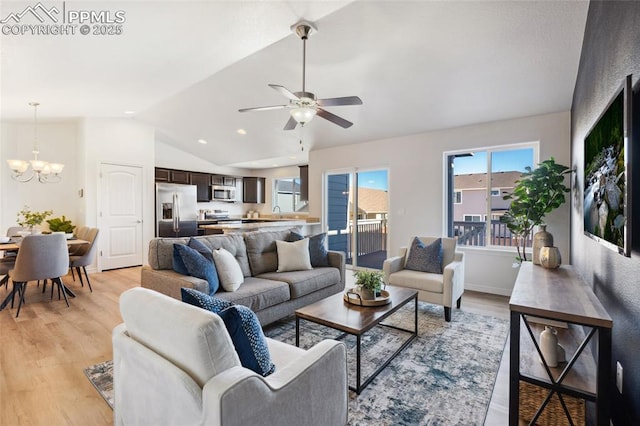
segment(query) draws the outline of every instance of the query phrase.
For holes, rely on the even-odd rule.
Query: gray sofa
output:
[[[299,308],[344,290],[345,284],[345,258],[342,252],[328,251],[328,267],[315,267],[311,270],[287,272],[276,272],[278,263],[275,240],[286,240],[292,230],[281,230],[268,232],[260,231],[240,234],[211,235],[194,237],[213,250],[220,248],[224,248],[233,254],[243,271],[244,282],[236,292],[218,291],[214,296],[251,308],[257,315],[263,326],[292,314]],[[150,241],[149,250],[149,265],[143,266],[141,274],[141,285],[177,299],[181,299],[181,287],[187,287],[208,293],[208,284],[206,280],[180,274],[173,270],[173,243],[187,244],[190,238],[186,238],[155,238]]]

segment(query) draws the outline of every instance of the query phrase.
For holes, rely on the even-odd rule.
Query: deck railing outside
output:
[[[453,221],[454,235],[458,238],[457,245],[478,246],[486,246],[486,237],[485,222],[460,221]],[[506,225],[498,220],[491,220],[491,245],[500,246],[517,246],[518,240],[511,232]],[[525,247],[531,247],[532,243],[531,236],[529,236],[526,241]]]
[[[366,219],[366,220],[357,220],[357,246],[358,250],[357,257],[379,251],[386,251],[387,247],[387,219]],[[348,238],[348,245],[347,256],[349,259],[354,251],[352,245],[352,239]],[[349,221],[349,236],[354,232],[354,226],[353,221]]]

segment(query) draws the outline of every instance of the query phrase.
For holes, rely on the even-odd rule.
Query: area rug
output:
[[[419,336],[385,368],[359,395],[349,391],[349,425],[482,425],[486,414],[508,330],[508,321],[453,309],[451,323],[444,322],[443,308],[419,302]],[[362,377],[367,377],[405,341],[409,334],[385,327],[376,327],[362,337]],[[113,407],[111,360],[86,369],[85,373],[105,400]],[[322,339],[340,337],[340,333],[329,328],[301,320],[300,345],[307,349]],[[266,327],[265,335],[290,344],[295,344],[295,319],[290,317]],[[409,304],[384,322],[410,330],[413,326],[413,305]],[[356,340],[354,336],[347,336],[342,339],[348,347],[349,383],[355,386],[355,352]]]
[[[84,373],[94,387],[112,409],[114,408],[113,377],[113,362],[109,360],[104,362],[94,365],[84,369]]]

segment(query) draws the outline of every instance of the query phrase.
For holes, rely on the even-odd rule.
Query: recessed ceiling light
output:
[[[241,135],[246,135],[247,133],[245,129],[240,128],[240,129],[237,130],[237,133]]]
[[[198,139],[198,142],[201,144],[207,144],[207,141],[203,139]]]
[[[130,110],[126,110],[128,111],[124,111],[124,114],[128,115],[132,115],[136,113],[136,111]]]
[[[278,167],[278,164],[274,164],[276,163],[272,164],[272,167]]]
[[[289,159],[294,160],[296,159],[296,156],[290,156]]]

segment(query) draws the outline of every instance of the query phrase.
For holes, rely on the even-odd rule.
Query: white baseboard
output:
[[[511,296],[511,289],[507,289],[487,286],[470,284],[465,284],[465,289],[468,290],[497,295],[506,296]]]

